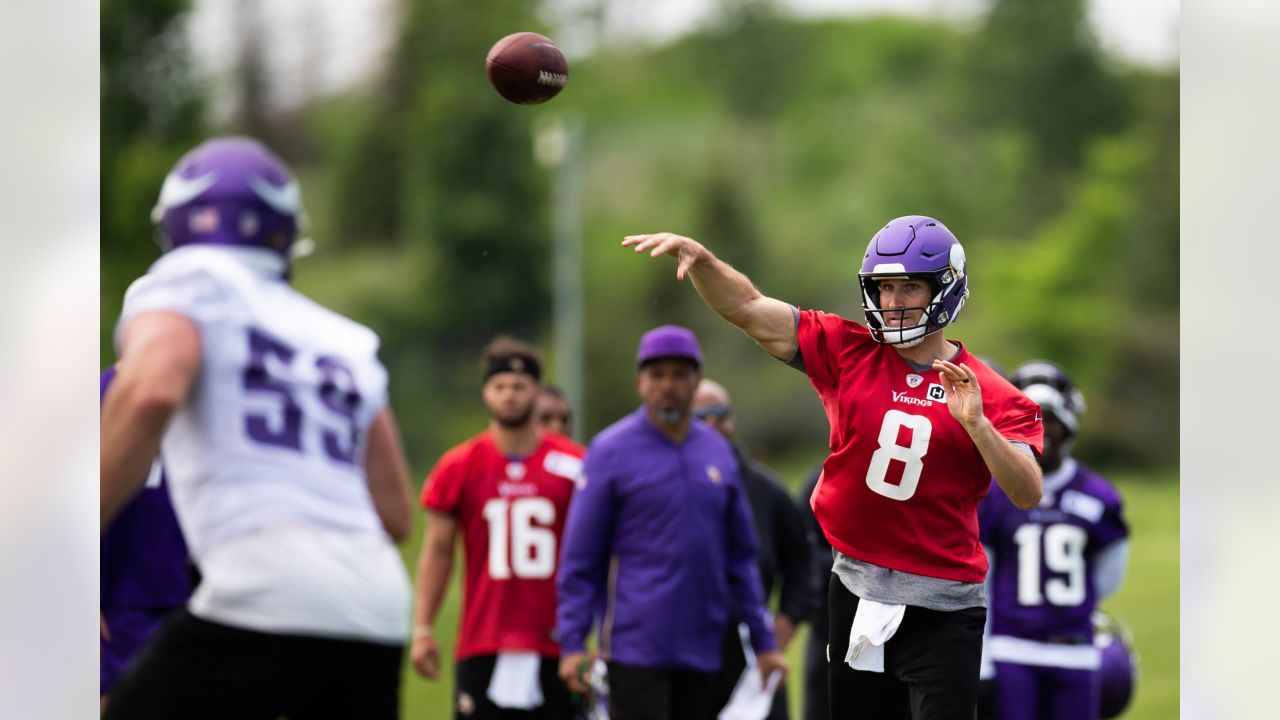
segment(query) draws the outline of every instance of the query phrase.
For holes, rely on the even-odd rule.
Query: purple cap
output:
[[[650,361],[662,358],[681,358],[691,360],[699,369],[702,364],[702,355],[698,341],[694,333],[686,328],[673,325],[663,325],[649,331],[641,338],[636,356],[637,367],[639,367]]]

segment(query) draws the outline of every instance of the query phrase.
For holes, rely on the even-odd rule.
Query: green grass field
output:
[[[1179,581],[1178,488],[1175,476],[1139,480],[1128,476],[1114,477],[1124,497],[1132,533],[1132,558],[1128,577],[1122,590],[1103,607],[1125,621],[1132,630],[1140,660],[1140,674],[1134,702],[1124,716],[1128,720],[1166,720],[1179,717]],[[460,586],[456,575],[461,562],[455,563],[455,575],[436,627],[445,658],[443,678],[434,682],[424,681],[413,672],[406,657],[402,693],[404,719],[409,720],[452,718],[453,665],[451,656],[460,600]],[[805,625],[788,650],[792,669],[789,692],[793,718],[800,718],[802,655],[808,629]],[[422,532],[422,513],[418,514],[414,536],[402,549],[407,566],[413,573]],[[788,479],[803,477],[804,467],[780,475]]]

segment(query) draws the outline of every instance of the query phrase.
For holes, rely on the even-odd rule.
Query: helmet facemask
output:
[[[930,319],[942,309],[939,293],[934,292],[928,305],[887,309],[883,309],[880,304],[880,282],[884,280],[919,280],[935,286],[927,276],[870,275],[859,277],[862,288],[864,310],[872,335],[879,342],[905,348],[919,344],[925,337],[942,328]],[[920,313],[919,321],[911,326],[907,324],[908,315],[916,312]]]

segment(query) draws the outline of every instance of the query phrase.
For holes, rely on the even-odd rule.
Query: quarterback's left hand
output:
[[[934,360],[932,368],[939,372],[942,386],[947,396],[947,404],[952,416],[968,430],[973,431],[983,420],[982,406],[982,394],[975,372],[965,364],[957,365],[945,360]]]

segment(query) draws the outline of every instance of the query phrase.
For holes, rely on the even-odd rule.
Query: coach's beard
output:
[[[493,414],[492,417],[503,427],[507,429],[518,429],[527,425],[530,421],[532,417],[534,409],[534,405],[530,404],[526,410],[517,416],[513,417],[505,417],[500,414]]]

